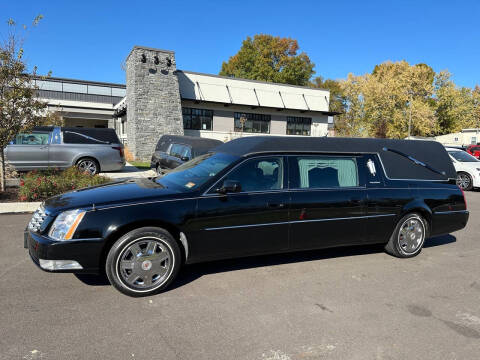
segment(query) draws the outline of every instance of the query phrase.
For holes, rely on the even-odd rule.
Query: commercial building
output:
[[[333,125],[333,112],[329,112],[329,90],[241,79],[177,70],[174,51],[135,46],[126,58],[126,85],[53,78],[37,81],[41,97],[48,101],[49,108],[58,110],[68,126],[111,127],[116,129],[117,133],[134,157],[141,160],[149,159],[160,136],[164,134],[190,135],[213,138],[225,141],[241,136],[259,135],[326,136]]]
[[[126,86],[123,84],[118,84],[50,77],[47,78],[37,78],[33,80],[34,84],[38,87],[38,95],[39,99],[47,103],[49,111],[56,112],[63,120],[65,126],[76,127],[87,127],[106,128],[114,113],[114,106],[126,96]]]
[[[445,145],[456,146],[465,146],[475,144],[475,145],[480,142],[480,128],[470,128],[468,129],[463,129],[459,132],[443,135],[438,136],[434,137],[435,140]]]

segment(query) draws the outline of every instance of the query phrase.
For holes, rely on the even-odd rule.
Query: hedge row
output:
[[[42,171],[38,171],[34,170],[23,175],[20,181],[19,198],[20,201],[40,201],[56,195],[64,193],[73,190],[101,184],[111,181],[109,178],[98,175],[91,175],[85,172],[80,171],[75,167],[71,167],[64,171],[54,169]]]

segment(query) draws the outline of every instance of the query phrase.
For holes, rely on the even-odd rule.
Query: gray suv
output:
[[[38,127],[29,133],[19,134],[12,140],[5,150],[6,157],[9,163],[19,171],[27,171],[37,169],[57,168],[64,169],[74,165],[91,174],[96,174],[101,171],[115,171],[123,169],[125,165],[124,148],[113,129],[51,127]]]

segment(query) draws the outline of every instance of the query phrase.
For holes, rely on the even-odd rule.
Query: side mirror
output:
[[[183,156],[182,155],[181,160],[185,162],[190,160],[190,158],[185,156]]]
[[[241,191],[241,186],[240,182],[233,180],[225,180],[222,187],[218,189],[217,188],[217,192],[223,194],[239,192]]]

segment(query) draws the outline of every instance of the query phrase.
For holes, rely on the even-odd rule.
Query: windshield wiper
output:
[[[443,176],[447,177],[445,171],[441,171],[437,170],[429,165],[416,159],[410,155],[404,153],[397,150],[392,149],[385,147],[382,149],[385,151],[389,151],[397,154],[408,159],[418,165],[426,168],[433,172]]]

